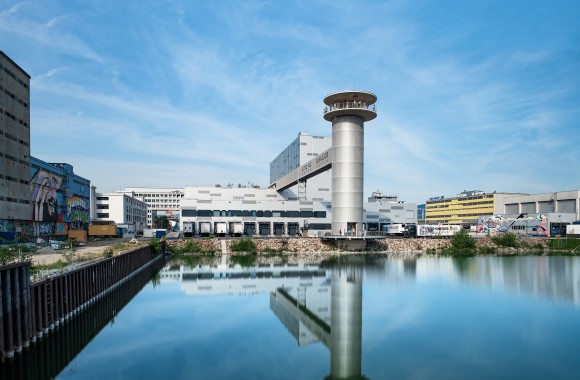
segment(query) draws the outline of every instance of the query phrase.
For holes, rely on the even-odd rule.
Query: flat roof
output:
[[[15,62],[1,50],[0,51],[0,55],[1,55],[5,58],[15,66],[30,79],[32,77],[23,69]]]
[[[338,92],[327,95],[324,99],[324,103],[329,106],[339,101],[365,101],[369,105],[374,104],[377,100],[377,96],[370,92],[361,91],[353,90],[346,90],[344,91]]]

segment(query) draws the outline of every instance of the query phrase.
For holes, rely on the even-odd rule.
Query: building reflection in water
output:
[[[330,292],[328,292],[328,281],[321,283],[316,287],[279,288],[271,293],[270,304],[272,310],[280,320],[295,337],[301,346],[306,342],[311,343],[314,339],[303,339],[313,336],[330,350],[330,373],[327,379],[365,379],[361,374],[362,332],[362,287],[363,267],[355,265],[347,266],[335,266],[328,270],[330,274]]]

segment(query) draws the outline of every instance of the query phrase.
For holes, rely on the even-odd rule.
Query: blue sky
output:
[[[377,188],[407,201],[421,202],[432,196],[452,196],[466,189],[532,193],[580,189],[580,1],[312,1],[42,1],[20,2],[0,0],[0,48],[31,75],[31,155],[49,162],[68,162],[102,192],[128,187],[176,187],[234,183],[268,185],[270,163],[302,130],[318,135],[330,135],[330,124],[322,119],[323,98],[330,93],[350,88],[373,92],[378,96],[378,118],[365,125],[365,194]]]

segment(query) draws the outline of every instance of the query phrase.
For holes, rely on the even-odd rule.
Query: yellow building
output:
[[[486,193],[479,191],[465,191],[456,197],[450,198],[439,197],[437,198],[432,198],[426,202],[426,211],[425,224],[448,224],[477,225],[479,216],[482,216],[495,214],[495,206],[498,197],[504,194]]]

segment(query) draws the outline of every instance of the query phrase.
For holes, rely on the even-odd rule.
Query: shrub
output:
[[[171,247],[171,251],[175,254],[177,255],[181,255],[187,253],[198,253],[203,251],[199,243],[192,239],[186,239],[185,242],[184,246],[181,248],[175,247]]]
[[[109,247],[104,250],[103,255],[105,258],[109,258],[113,257],[114,252],[113,248]]]
[[[153,239],[149,241],[149,247],[150,245],[155,253],[160,253],[162,248],[162,245],[160,240],[156,239]]]
[[[459,249],[472,249],[476,248],[476,244],[475,239],[470,236],[465,229],[461,228],[457,233],[455,233],[451,239],[451,244],[452,248]]]
[[[231,251],[238,252],[242,252],[255,253],[257,252],[257,248],[253,240],[248,238],[241,238],[236,242],[231,244],[230,249]]]
[[[491,240],[497,245],[503,247],[509,247],[518,248],[520,245],[516,235],[511,233],[507,233],[507,234],[492,237]]]

